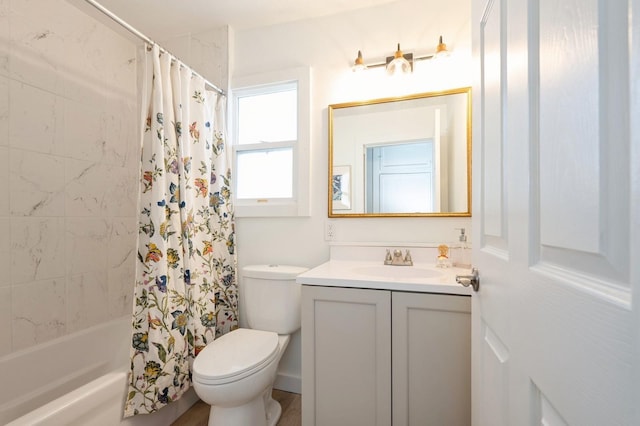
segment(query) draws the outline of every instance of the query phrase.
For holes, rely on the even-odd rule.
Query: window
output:
[[[257,216],[309,216],[309,113],[310,105],[308,68],[234,79],[232,93],[233,151],[236,213],[238,217]]]

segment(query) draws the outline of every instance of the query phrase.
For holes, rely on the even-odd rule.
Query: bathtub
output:
[[[127,390],[127,379],[129,363],[130,316],[122,318],[97,326],[0,358],[0,425],[14,426],[33,425],[81,425],[110,426],[119,425],[134,426],[169,425],[199,399],[192,389],[179,400],[150,415],[140,415],[122,420],[123,406]]]

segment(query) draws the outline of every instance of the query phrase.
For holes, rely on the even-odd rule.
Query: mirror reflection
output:
[[[470,154],[471,150],[470,107],[470,87],[443,92],[418,94],[400,98],[393,98],[329,105],[329,217],[370,216],[470,216]]]

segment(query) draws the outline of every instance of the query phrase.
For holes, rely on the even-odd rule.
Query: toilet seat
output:
[[[218,385],[237,381],[260,370],[278,356],[278,334],[274,332],[240,328],[229,333],[215,340],[206,346],[195,358],[193,366],[193,380],[206,385]]]

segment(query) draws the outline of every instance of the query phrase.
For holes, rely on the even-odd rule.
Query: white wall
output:
[[[250,264],[275,263],[313,267],[329,259],[329,244],[324,237],[327,208],[328,139],[327,108],[329,104],[469,86],[471,82],[470,49],[470,1],[461,0],[433,3],[422,0],[406,0],[383,6],[318,19],[235,32],[233,40],[231,78],[282,69],[308,66],[312,67],[311,148],[311,216],[298,218],[237,218],[238,261],[240,267]],[[470,218],[391,218],[363,219],[333,219],[336,241],[376,242],[456,242],[456,227],[470,228]],[[363,74],[351,73],[350,66],[361,48],[366,61],[378,62],[395,51],[396,43],[400,42],[403,50],[418,56],[434,52],[440,33],[454,54],[443,62],[424,61],[416,64],[414,75],[398,80],[387,77],[381,69],[372,69]],[[281,364],[281,370],[297,377],[300,373],[300,345],[298,332]]]

